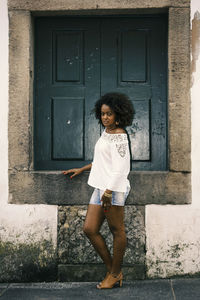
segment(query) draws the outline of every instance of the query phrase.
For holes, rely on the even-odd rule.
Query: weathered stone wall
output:
[[[99,280],[104,276],[105,268],[98,268],[102,261],[93,248],[89,241],[84,234],[82,230],[87,210],[87,206],[60,206],[58,213],[58,257],[59,279],[64,281],[77,280]],[[144,212],[144,206],[127,206],[125,208],[125,222],[127,238],[127,247],[124,258],[123,267],[125,278],[130,280],[134,278],[137,278],[141,279],[145,277],[145,235]],[[105,221],[101,229],[102,234],[106,240],[109,249],[112,254],[112,247],[113,239],[106,221]],[[79,265],[79,272],[77,275],[77,269],[76,265]],[[88,279],[88,273],[87,271],[89,265],[90,273]],[[70,267],[70,274],[66,273]]]
[[[39,242],[32,241],[30,240],[28,244],[23,243],[11,242],[6,242],[0,241],[0,282],[32,282],[49,281],[53,281],[57,280],[57,261],[56,250],[52,242],[44,239],[43,241]]]
[[[9,205],[0,201],[0,282],[27,281],[32,281],[57,280],[57,219],[57,208],[52,206],[15,205]]]
[[[147,236],[146,245],[147,251],[146,255],[147,271],[147,276],[152,278],[163,277],[163,278],[175,276],[181,276],[185,274],[192,276],[193,275],[199,276],[200,272],[200,216],[200,209],[192,206],[177,206],[179,207],[171,206],[156,206],[147,206],[146,213],[146,238]]]

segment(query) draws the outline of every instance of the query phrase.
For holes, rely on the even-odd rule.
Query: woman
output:
[[[107,269],[107,273],[103,281],[96,287],[100,289],[111,288],[118,282],[122,285],[122,281],[123,277],[121,267],[126,246],[126,236],[124,222],[124,204],[130,190],[129,180],[127,179],[130,169],[130,158],[128,138],[125,127],[132,124],[133,116],[133,107],[131,102],[126,95],[119,93],[107,93],[96,102],[94,110],[96,117],[105,128],[101,136],[95,146],[94,158],[92,163],[81,168],[62,171],[65,175],[73,172],[72,178],[87,170],[91,170],[88,181],[88,184],[95,188],[90,200],[83,230],[86,235],[90,240],[95,249],[102,259],[105,264]],[[99,232],[105,218],[106,218],[113,237],[113,258],[111,255],[102,236]]]

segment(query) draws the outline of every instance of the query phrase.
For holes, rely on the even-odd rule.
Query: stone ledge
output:
[[[88,282],[99,281],[103,279],[105,275],[106,271],[106,270],[103,264],[86,264],[84,265],[58,265],[58,280],[62,282],[81,282],[85,281]],[[125,280],[144,279],[145,277],[145,266],[141,264],[133,264],[135,265],[127,266],[123,266],[122,269],[124,277]]]
[[[94,1],[88,0],[77,1],[65,0],[66,1],[60,0],[54,0],[50,1],[40,0],[31,1],[23,0],[8,0],[8,5],[9,9],[20,9],[25,10],[36,11],[61,10],[59,11],[66,10],[77,10],[96,9],[97,11],[101,9],[110,9],[127,8],[131,9],[132,8],[151,8],[174,7],[190,7],[190,0],[144,0],[145,1],[137,0],[126,0],[122,1],[118,0],[98,0]]]
[[[64,205],[83,205],[87,204],[92,193],[93,189],[87,185],[88,171],[71,180],[60,172],[62,171],[22,171],[18,172],[10,170],[9,173],[9,203],[20,204],[41,204]],[[129,177],[131,184],[131,191],[127,200],[127,205],[165,204],[191,204],[191,174],[182,172],[158,172],[132,171]]]

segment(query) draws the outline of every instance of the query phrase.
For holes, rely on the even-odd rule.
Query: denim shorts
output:
[[[130,191],[130,187],[127,187],[127,188],[126,192],[119,192],[113,191],[112,194],[112,205],[123,206],[124,206],[125,202]],[[90,200],[89,204],[93,204],[102,205],[101,199],[103,194],[106,191],[95,188],[91,197]]]

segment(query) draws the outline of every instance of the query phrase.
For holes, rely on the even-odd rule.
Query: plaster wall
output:
[[[199,98],[200,76],[200,4],[199,0],[192,0],[191,3],[191,97],[192,131],[192,205],[168,205],[164,206],[158,205],[146,205],[146,226],[147,248],[147,268],[149,277],[163,277],[186,274],[192,274],[200,272],[200,184],[200,159],[199,155],[200,151],[200,126],[199,122],[200,108]]]
[[[1,84],[0,92],[0,150],[0,194],[0,242],[12,242],[29,244],[46,240],[52,243],[52,247],[56,248],[57,238],[57,206],[39,205],[18,205],[8,204],[8,19],[7,0],[0,0],[0,34],[1,38],[0,49],[0,86]]]

